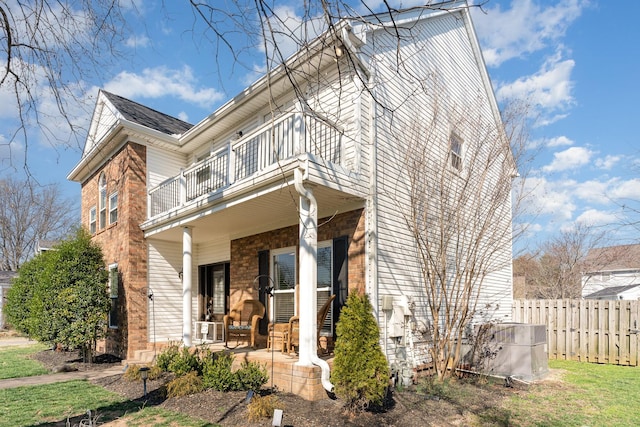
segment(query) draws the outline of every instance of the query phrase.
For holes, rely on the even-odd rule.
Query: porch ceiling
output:
[[[233,202],[223,201],[206,206],[206,213],[201,213],[168,226],[145,230],[145,236],[157,239],[178,242],[182,242],[182,230],[184,226],[192,227],[192,240],[194,244],[215,240],[230,240],[288,226],[294,225],[298,223],[297,211],[299,202],[299,196],[294,187],[292,182],[280,185],[265,189],[258,195],[254,195],[246,200],[237,200]],[[347,193],[319,185],[305,184],[313,190],[318,203],[318,219],[364,207],[364,200]]]

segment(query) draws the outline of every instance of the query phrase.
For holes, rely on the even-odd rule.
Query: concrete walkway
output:
[[[21,347],[36,344],[36,342],[27,338],[21,337],[5,337],[0,339],[0,348],[3,347],[19,346]]]
[[[101,370],[81,371],[77,371],[57,373],[18,378],[6,379],[0,380],[0,389],[39,385],[76,380],[89,380],[107,377],[124,373],[126,367],[122,366],[114,366]],[[0,347],[25,346],[36,343],[25,338],[15,337],[0,339]]]
[[[124,373],[124,366],[116,366],[102,370],[79,371],[49,374],[26,377],[0,380],[0,389],[39,385],[76,380],[89,380],[107,377]]]

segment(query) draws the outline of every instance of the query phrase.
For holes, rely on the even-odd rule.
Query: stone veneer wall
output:
[[[89,209],[95,205],[98,210],[98,182],[101,172],[105,173],[107,180],[107,197],[118,190],[118,221],[97,230],[94,239],[102,248],[107,265],[117,263],[120,274],[120,279],[118,295],[119,316],[117,329],[110,329],[108,337],[104,342],[99,343],[98,349],[125,358],[130,358],[135,350],[145,349],[148,341],[147,320],[147,246],[139,224],[145,220],[147,208],[146,175],[146,147],[129,142],[105,164],[103,168],[97,171],[86,181],[82,183],[82,205],[81,217],[82,225],[89,228]],[[107,211],[107,223],[109,215]]]
[[[265,250],[272,250],[292,246],[298,247],[298,225],[288,227],[238,239],[231,241],[231,252],[230,275],[231,290],[230,301],[231,306],[241,299],[249,296],[258,297],[253,282],[258,273],[258,252]],[[332,218],[319,219],[318,242],[346,235],[349,239],[348,258],[348,279],[349,289],[364,292],[365,288],[365,238],[364,209],[360,209],[336,215]]]

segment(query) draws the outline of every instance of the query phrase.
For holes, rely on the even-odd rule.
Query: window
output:
[[[109,223],[112,224],[116,223],[118,219],[118,194],[117,192],[110,194],[109,201]]]
[[[97,218],[97,211],[95,206],[90,209],[89,216],[89,226],[90,232],[91,234],[95,234],[97,230],[97,226],[96,222]]]
[[[119,281],[118,264],[113,264],[109,266],[108,288],[111,304],[110,309],[108,317],[108,322],[109,328],[116,329],[118,328],[118,291]]]
[[[462,169],[462,149],[463,143],[461,138],[456,135],[452,133],[450,137],[450,148],[451,166],[460,172]]]
[[[99,210],[100,214],[99,229],[105,228],[106,224],[107,198],[106,177],[104,173],[101,173],[99,180]]]
[[[296,247],[290,247],[271,251],[271,268],[274,287],[273,303],[271,308],[270,317],[275,323],[287,323],[292,315],[299,315],[297,311],[295,290],[296,280]],[[317,261],[317,304],[316,311],[322,307],[333,292],[334,263],[333,254],[333,241],[318,242]],[[331,335],[333,331],[333,306],[326,318],[321,331],[322,335]]]
[[[295,314],[295,295],[296,271],[296,247],[291,247],[272,251],[271,262],[272,264],[271,269],[275,287],[273,299],[273,306],[271,309],[271,319],[277,323],[287,323],[291,317]]]

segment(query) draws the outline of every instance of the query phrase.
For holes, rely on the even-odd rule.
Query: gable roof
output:
[[[618,286],[608,287],[595,292],[584,297],[586,299],[617,299],[617,296],[622,293],[640,286],[640,284],[634,284],[632,285]]]
[[[194,126],[189,123],[176,118],[120,96],[103,90],[101,91],[106,97],[122,115],[127,120],[169,135],[177,135],[182,134]]]
[[[598,248],[594,248],[589,251],[585,260],[586,268],[586,272],[589,273],[604,271],[626,270],[633,269],[640,269],[640,244],[623,245]]]

